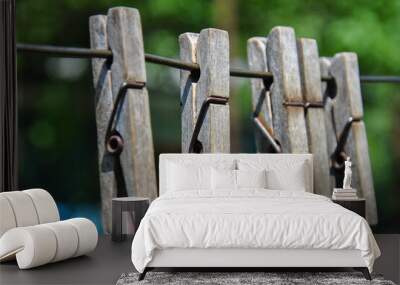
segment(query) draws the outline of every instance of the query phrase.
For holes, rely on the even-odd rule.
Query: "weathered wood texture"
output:
[[[303,106],[284,106],[283,102],[303,102],[301,87],[296,41],[294,29],[286,27],[274,27],[269,35],[266,46],[268,69],[272,72],[274,79],[271,89],[271,99],[273,115],[273,126],[275,137],[280,143],[283,152],[296,153],[309,153],[304,110]]]
[[[229,69],[229,37],[226,31],[215,29],[205,29],[200,32],[198,40],[196,56],[200,69],[200,77],[196,87],[196,109],[200,110],[201,106],[208,96],[217,96],[229,98],[229,82],[230,78]],[[230,121],[229,104],[223,105],[210,104],[209,108],[202,127],[199,134],[199,141],[202,143],[204,152],[213,152],[230,153]]]
[[[332,193],[333,185],[331,185],[329,169],[330,163],[327,148],[327,136],[325,124],[325,117],[324,108],[312,108],[307,109],[305,114],[306,118],[309,149],[313,156],[314,176],[314,193],[321,194],[330,197]],[[297,40],[297,44],[299,60],[303,98],[305,102],[314,103],[323,103],[323,99],[321,87],[321,74],[320,70],[318,49],[316,40],[302,38]]]
[[[358,61],[355,53],[339,53],[334,56],[331,63],[330,72],[334,78],[336,83],[336,95],[333,100],[333,117],[336,130],[336,136],[339,137],[349,117],[363,119],[363,110],[360,83]],[[366,199],[366,217],[370,224],[377,224],[377,214],[372,172],[369,155],[366,132],[363,120],[352,123],[351,130],[345,148],[345,153],[350,156],[353,162],[353,179],[352,186],[358,190],[358,195]]]
[[[154,151],[150,115],[148,92],[146,87],[139,89],[128,89],[125,98],[117,126],[117,131],[123,136],[124,142],[124,148],[120,156],[120,160],[126,188],[127,196],[138,196],[147,197],[153,200],[157,195],[157,189],[155,169]],[[113,53],[113,61],[111,67],[112,90],[114,101],[122,83],[127,81],[146,82],[146,75],[142,31],[140,17],[138,10],[130,8],[120,7],[109,9],[107,19],[107,34],[109,46]]]
[[[331,89],[335,89],[335,85],[329,86],[327,82],[321,82],[321,87],[324,104],[324,114],[325,112],[324,119],[326,128],[327,140],[327,151],[329,159],[331,160],[330,156],[334,151],[336,147],[337,143],[336,133],[334,124],[332,119],[333,109],[333,101],[332,97],[335,95],[336,91]],[[321,76],[327,77],[332,75],[330,73],[331,59],[327,57],[321,57],[319,63],[320,61],[320,68]],[[333,172],[330,172],[330,184],[332,185],[331,192],[336,185],[336,180]],[[332,166],[331,161],[330,162],[330,166]]]
[[[253,116],[256,116],[259,120],[263,122],[267,130],[272,137],[274,134],[273,128],[271,98],[270,97],[269,86],[265,86],[263,79],[257,78],[252,78],[251,80],[252,102]],[[266,51],[267,38],[263,37],[253,37],[248,40],[247,49],[249,69],[253,71],[263,71],[267,72],[268,70]],[[268,140],[264,136],[259,129],[255,127],[255,139],[257,152],[265,153],[266,152],[272,152],[272,147]]]
[[[203,29],[198,36],[197,41],[193,40],[197,35],[191,34],[189,41],[188,34],[181,35],[181,56],[188,56],[193,60],[194,56],[200,67],[200,76],[196,84],[187,81],[187,74],[181,72],[181,83],[181,94],[186,96],[186,102],[195,103],[190,107],[184,106],[182,117],[186,119],[188,115],[190,121],[193,117],[197,119],[198,113],[206,99],[211,96],[215,96],[229,98],[229,41],[228,32],[216,29]],[[230,153],[230,136],[229,113],[229,104],[224,105],[210,104],[199,134],[198,139],[202,145],[203,152],[208,153],[215,152],[226,153]],[[189,122],[183,122],[182,129],[182,151],[187,151],[189,142],[192,135],[190,132],[193,125]],[[186,91],[182,89],[187,88],[186,82],[188,82],[192,90]],[[187,97],[192,95],[192,99]]]
[[[332,118],[333,110],[333,98],[331,98],[335,95],[336,91],[330,88],[335,86],[328,86],[328,82],[321,82],[321,87],[324,103],[325,119],[325,123],[327,135],[327,147],[329,157],[333,153],[337,144],[336,132],[335,129]],[[320,68],[321,76],[327,77],[332,75],[330,73],[331,59],[327,57],[320,57]],[[333,183],[332,185],[336,185],[335,184],[333,177],[331,179]]]
[[[181,153],[188,153],[190,143],[196,121],[196,85],[198,78],[198,74],[185,70],[180,70],[180,89],[181,111]],[[197,63],[196,52],[198,34],[192,33],[185,33],[180,35],[179,39],[180,51],[180,58],[186,62]]]
[[[105,148],[105,139],[106,131],[113,107],[113,99],[111,85],[111,76],[109,68],[109,63],[106,59],[92,58],[92,64],[93,82],[95,89],[95,109],[97,133],[97,137],[98,159],[101,197],[102,213],[103,229],[105,233],[111,233],[112,198],[117,196],[117,184],[114,169],[115,160],[113,156],[108,153]],[[107,17],[103,15],[91,16],[89,23],[91,48],[96,49],[108,49],[107,32],[106,34]]]

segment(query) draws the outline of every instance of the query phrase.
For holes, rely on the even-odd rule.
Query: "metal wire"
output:
[[[200,153],[203,151],[203,147],[202,143],[198,140],[199,133],[200,131],[208,110],[210,104],[224,105],[228,103],[229,98],[228,97],[224,97],[212,95],[212,96],[207,97],[204,101],[200,109],[192,135],[191,140],[189,146],[189,153]]]
[[[180,69],[191,71],[199,71],[200,69],[199,65],[194,63],[186,62],[177,59],[173,59],[156,55],[146,53],[145,56],[145,60],[152,63],[165,65],[168,66]]]
[[[176,68],[191,71],[200,71],[200,68],[198,64],[194,63],[185,62],[177,59],[173,59],[156,55],[145,53],[145,61],[153,63],[160,64]],[[268,79],[272,79],[273,75],[269,72],[265,72],[251,71],[242,69],[234,68],[230,68],[230,75],[234,77],[258,78]]]
[[[61,57],[84,58],[105,58],[112,59],[112,51],[104,49],[95,49],[71,47],[67,47],[46,45],[40,45],[17,43],[17,50],[23,52],[33,52],[52,55],[53,56]],[[145,53],[145,60],[148,62],[169,66],[175,68],[191,71],[200,71],[200,68],[198,64],[182,61],[178,59],[174,59],[152,54]],[[266,84],[272,83],[273,77],[272,72],[255,71],[245,70],[247,69],[230,68],[230,75],[234,77],[255,78],[260,78],[265,80]],[[365,75],[361,75],[359,80],[363,83],[400,83],[400,76]],[[328,82],[333,80],[332,77],[321,77],[321,81]]]
[[[84,58],[108,58],[112,57],[112,52],[109,50],[81,48],[71,47],[67,47],[44,45],[25,44],[17,43],[17,50],[25,52],[32,52],[45,54],[49,54],[53,56],[61,57]]]
[[[33,52],[47,54],[54,56],[62,57],[85,58],[92,58],[96,57],[101,58],[112,58],[112,52],[108,50],[68,47],[61,47],[45,45],[19,44],[17,46],[17,51],[28,52]],[[159,64],[190,71],[200,71],[200,68],[198,64],[186,62],[179,60],[146,53],[145,56],[145,60],[152,63]],[[251,71],[234,68],[230,70],[230,75],[236,77],[259,78],[272,79],[272,74],[269,72],[263,72]]]
[[[400,83],[400,76],[394,76],[376,75],[360,75],[360,81],[364,83]]]

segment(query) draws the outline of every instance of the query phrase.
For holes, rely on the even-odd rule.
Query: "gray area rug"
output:
[[[327,285],[340,284],[344,285],[351,284],[380,284],[396,285],[392,281],[384,280],[382,276],[372,274],[373,280],[371,281],[366,280],[361,273],[357,272],[148,272],[144,280],[138,282],[138,273],[133,273],[123,274],[117,282],[117,285],[128,285],[141,284],[139,285],[154,284],[160,285],[167,284],[175,285],[192,284],[211,284],[216,285],[220,284],[224,285],[258,284],[281,284],[285,285],[294,284],[329,284]]]

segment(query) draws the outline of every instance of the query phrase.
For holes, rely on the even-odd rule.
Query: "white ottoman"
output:
[[[42,189],[29,189],[31,190],[7,192],[0,193],[0,262],[16,258],[18,265],[20,269],[26,269],[83,255],[93,251],[96,247],[98,240],[98,233],[95,224],[86,218],[76,218],[63,221],[59,221],[59,215],[56,204],[50,194],[46,191]]]

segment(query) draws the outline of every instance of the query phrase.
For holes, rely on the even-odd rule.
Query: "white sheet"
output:
[[[326,197],[305,192],[291,191],[271,191],[263,189],[249,189],[247,190],[207,193],[203,191],[186,191],[178,196],[173,192],[165,194],[154,201],[142,221],[134,238],[132,246],[132,261],[136,269],[141,273],[151,260],[155,249],[176,248],[280,248],[323,249],[359,249],[367,267],[372,271],[374,260],[381,254],[367,222],[360,216],[332,202]]]

